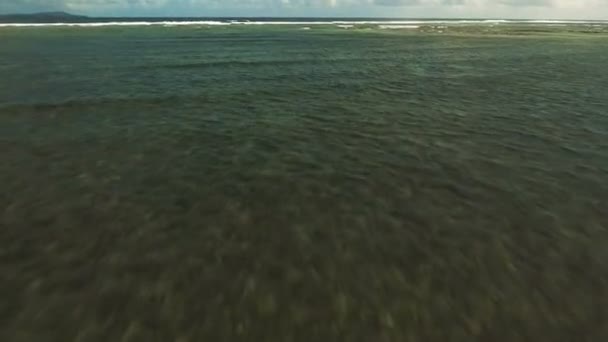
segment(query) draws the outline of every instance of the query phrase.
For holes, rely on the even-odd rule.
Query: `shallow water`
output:
[[[608,36],[530,34],[518,37],[471,34],[449,35],[394,30],[280,27],[187,27],[0,28],[0,219],[0,339],[4,341],[462,341],[604,341],[608,336],[608,67]]]

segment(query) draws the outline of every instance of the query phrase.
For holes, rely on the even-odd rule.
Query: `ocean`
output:
[[[298,20],[165,20],[157,19],[54,24],[0,24],[0,295],[0,341],[604,341],[608,336],[608,55],[608,24],[601,22],[538,21]]]

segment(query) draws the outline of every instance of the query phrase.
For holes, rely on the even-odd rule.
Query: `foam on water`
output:
[[[285,20],[279,21],[260,21],[238,20],[210,20],[182,21],[178,20],[168,21],[118,21],[104,22],[72,23],[0,23],[0,27],[60,27],[64,26],[69,27],[93,27],[116,26],[178,26],[199,25],[218,26],[241,25],[337,25],[338,27],[345,28],[357,25],[378,25],[382,28],[414,28],[415,25],[423,25],[427,24],[440,25],[485,24],[566,24],[608,24],[607,22],[566,20],[510,20],[500,19],[470,20],[465,20],[354,20],[324,21],[310,21],[300,20],[289,21]]]
[[[383,29],[416,29],[420,27],[419,25],[379,25],[378,28]]]

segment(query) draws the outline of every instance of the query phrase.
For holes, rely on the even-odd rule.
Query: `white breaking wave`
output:
[[[417,29],[421,26],[417,25],[378,25],[378,28],[383,29]]]
[[[527,22],[530,23],[549,24],[566,24],[570,23],[574,24],[579,23],[593,23],[594,21],[574,20],[530,20],[526,21],[523,22]]]
[[[507,24],[511,23],[516,24],[595,24],[608,25],[608,22],[567,20],[516,20],[494,19],[485,19],[481,20],[387,20],[383,21],[375,20],[353,21],[250,21],[246,20],[214,21],[148,21],[100,22],[78,23],[0,23],[0,27],[93,27],[116,26],[186,26],[190,25],[219,26],[242,25],[334,25],[343,28],[350,28],[357,25],[377,25],[381,28],[416,28],[421,25],[451,25],[474,24]]]

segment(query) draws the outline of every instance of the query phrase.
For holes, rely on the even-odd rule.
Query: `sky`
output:
[[[423,17],[444,18],[517,18],[548,19],[608,19],[608,0],[0,0],[0,14],[13,13],[24,13],[46,11],[60,11],[93,16],[279,16],[375,17],[373,16],[417,18]]]

